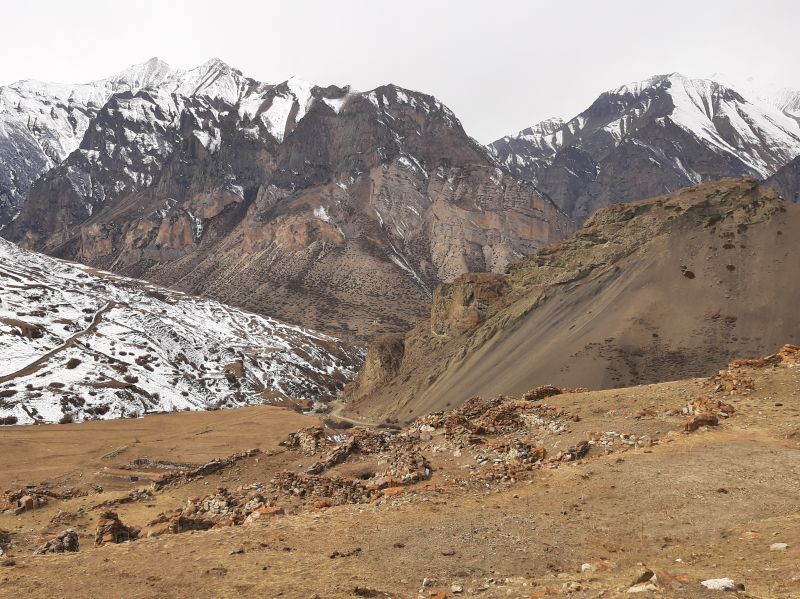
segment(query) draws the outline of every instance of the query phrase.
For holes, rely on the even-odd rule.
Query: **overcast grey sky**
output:
[[[750,76],[792,87],[800,87],[797,38],[800,33],[800,4],[795,0],[671,0],[664,2],[616,0],[555,1],[383,0],[225,0],[27,0],[19,2],[2,1],[0,47],[0,85],[27,77],[68,83],[99,79],[156,55],[176,67],[189,68],[217,56],[255,79],[277,83],[294,74],[319,84],[350,84],[361,91],[390,82],[436,95],[457,113],[469,133],[484,143],[550,116],[572,117],[588,105],[601,91],[655,74],[678,71],[691,76],[722,72],[741,78]]]

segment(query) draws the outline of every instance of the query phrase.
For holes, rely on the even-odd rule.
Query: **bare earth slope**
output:
[[[13,490],[0,495],[7,511],[0,513],[0,597],[80,597],[196,598],[242,597],[390,597],[394,598],[525,597],[622,598],[637,590],[647,596],[704,599],[723,596],[703,585],[730,585],[737,598],[789,599],[800,594],[798,515],[796,509],[800,424],[800,347],[787,347],[767,360],[739,361],[715,377],[598,392],[562,393],[557,389],[536,389],[522,398],[483,398],[454,411],[425,416],[403,431],[322,429],[318,421],[269,406],[209,413],[150,416],[138,420],[11,428],[0,438],[0,486]],[[34,550],[66,534],[74,534],[79,551],[58,553],[58,542],[49,543],[50,553],[34,555]],[[230,459],[207,463],[201,475],[191,469],[226,450],[238,453]],[[31,499],[30,508],[18,507],[16,488]],[[305,427],[279,447],[276,442],[298,427]],[[33,447],[40,458],[35,468],[27,468]]]
[[[385,368],[375,366],[376,352],[371,350],[363,375],[351,389],[346,413],[363,419],[407,418],[450,405],[458,405],[473,395],[520,392],[543,383],[596,389],[683,378],[718,368],[735,355],[764,353],[784,339],[800,340],[800,320],[796,300],[800,291],[800,209],[749,178],[706,184],[652,200],[613,206],[599,211],[575,237],[512,265],[506,277],[469,275],[436,291],[431,322],[417,327],[400,344],[402,359]]]

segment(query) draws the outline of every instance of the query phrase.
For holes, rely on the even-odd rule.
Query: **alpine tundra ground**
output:
[[[637,590],[656,597],[718,597],[725,586],[740,597],[800,597],[800,371],[797,348],[788,347],[768,360],[741,361],[713,377],[597,392],[570,392],[542,386],[519,398],[476,398],[457,410],[422,417],[403,430],[324,427],[318,420],[276,407],[150,416],[143,419],[4,428],[0,443],[0,476],[5,512],[0,515],[0,596],[5,597],[527,597],[620,597]]]

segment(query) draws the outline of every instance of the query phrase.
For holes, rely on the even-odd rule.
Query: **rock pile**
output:
[[[551,385],[542,385],[534,388],[525,393],[522,398],[527,401],[537,401],[561,394],[565,391],[558,387]]]
[[[315,463],[307,470],[307,474],[320,474],[331,467],[345,462],[350,455],[357,453],[363,455],[371,455],[384,452],[403,443],[408,438],[393,431],[376,431],[368,429],[354,429],[350,435],[341,443],[336,445],[325,454],[321,460]]]
[[[325,477],[285,471],[278,474],[271,482],[272,487],[277,491],[303,499],[312,500],[324,500],[327,506],[369,502],[374,495],[367,489],[367,485],[362,481],[339,477]]]
[[[730,404],[702,395],[689,403],[682,411],[683,414],[688,415],[693,417],[685,424],[685,431],[690,432],[695,431],[704,426],[716,426],[721,418],[726,419],[734,415],[736,409]]]
[[[258,449],[252,449],[247,451],[235,454],[223,459],[216,459],[196,468],[190,470],[172,471],[165,473],[153,481],[152,485],[154,490],[159,490],[167,486],[183,484],[192,480],[217,472],[230,466],[241,460],[258,455],[261,451]]]
[[[315,427],[307,427],[293,433],[289,434],[288,438],[280,443],[282,446],[299,450],[304,453],[310,455],[314,455],[320,451],[330,447],[332,443],[327,437],[322,427],[317,426]]]
[[[138,538],[140,530],[137,528],[124,525],[120,520],[116,512],[107,510],[100,513],[95,536],[95,546],[102,546],[108,544],[116,544],[131,541]]]
[[[487,399],[478,397],[470,399],[458,409],[448,412],[439,412],[419,418],[415,421],[414,426],[420,430],[424,427],[428,427],[432,430],[443,429],[448,440],[462,439],[469,442],[473,435],[492,435],[522,433],[535,427],[559,433],[568,430],[569,423],[579,420],[578,416],[563,409],[541,404],[538,400],[515,399],[501,396]],[[532,396],[539,397],[543,392],[536,389],[528,393]]]
[[[213,494],[201,497],[188,498],[186,507],[177,509],[171,513],[164,513],[147,523],[142,536],[159,536],[165,534],[176,534],[193,530],[205,530],[240,525],[269,513],[283,512],[281,508],[277,508],[258,489],[252,489],[242,492],[231,492],[226,488],[221,487]],[[257,517],[252,515],[258,513]]]
[[[427,458],[416,449],[408,449],[401,447],[397,447],[391,452],[388,458],[388,467],[381,477],[378,478],[376,482],[381,482],[387,480],[396,481],[400,481],[400,484],[411,484],[425,480],[430,479],[432,468]]]
[[[31,489],[27,488],[18,490],[6,490],[0,494],[0,511],[5,511],[17,515],[37,508],[47,503],[48,497]]]
[[[208,530],[218,525],[214,521],[206,518],[194,517],[185,516],[179,509],[177,513],[170,515],[162,513],[156,518],[148,522],[146,526],[142,531],[140,536],[147,537],[151,537],[160,536],[166,534],[177,534],[189,531],[198,530]],[[221,523],[218,527],[222,527]]]
[[[399,488],[426,480],[431,476],[432,468],[427,458],[415,447],[410,448],[399,443],[381,455],[387,463],[385,471],[365,480],[333,476],[321,476],[311,473],[282,472],[270,482],[274,490],[304,500],[316,500],[317,507],[370,502],[386,495],[389,489]],[[398,442],[403,443],[402,437],[398,436]],[[370,437],[374,440],[378,435]]]
[[[33,553],[37,555],[71,552],[77,552],[79,549],[79,540],[77,532],[72,529],[68,529],[60,534],[47,540],[47,541]]]
[[[519,439],[514,439],[494,444],[490,443],[480,449],[475,453],[475,458],[479,465],[490,468],[491,472],[484,476],[487,478],[509,478],[518,476],[522,471],[530,470],[542,464],[546,456],[546,450],[534,441]]]
[[[792,364],[796,364],[800,358],[800,346],[791,344],[786,344],[774,354],[760,358],[739,358],[732,361],[729,366],[729,369],[736,369],[745,367],[756,368],[762,368],[779,365],[783,363]]]

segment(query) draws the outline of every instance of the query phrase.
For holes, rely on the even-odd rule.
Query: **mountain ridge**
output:
[[[652,197],[693,184],[731,176],[754,176],[761,179],[768,177],[800,153],[800,123],[785,107],[781,110],[764,103],[751,103],[734,89],[711,80],[686,77],[676,72],[616,87],[603,93],[582,113],[554,128],[551,121],[525,129],[515,136],[506,136],[489,145],[498,159],[516,176],[533,182],[579,223],[598,208],[614,202]]]
[[[373,333],[404,329],[423,315],[432,290],[438,283],[472,270],[502,270],[507,263],[572,230],[570,219],[532,185],[517,181],[498,166],[486,148],[470,137],[452,111],[432,96],[389,84],[362,93],[338,86],[319,87],[294,78],[275,86],[247,87],[246,95],[228,93],[237,86],[223,84],[220,93],[186,96],[168,91],[172,89],[117,93],[97,112],[78,149],[34,183],[18,216],[2,233],[27,247],[197,293],[211,293],[217,299],[292,322],[304,322],[338,336],[370,337]]]

